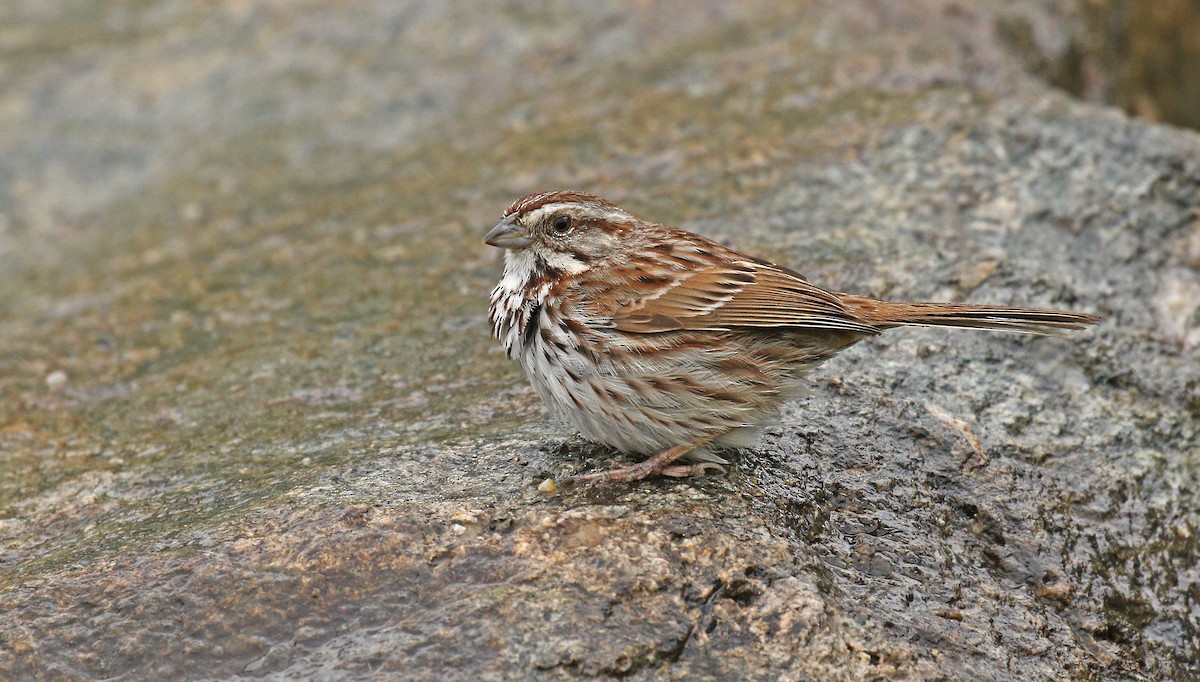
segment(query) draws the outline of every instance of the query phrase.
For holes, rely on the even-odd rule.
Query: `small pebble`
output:
[[[558,487],[552,478],[548,478],[538,485],[538,491],[547,494],[553,494],[558,491]]]
[[[68,381],[68,376],[63,370],[57,370],[46,376],[45,381],[46,386],[52,390],[57,390],[65,386]]]

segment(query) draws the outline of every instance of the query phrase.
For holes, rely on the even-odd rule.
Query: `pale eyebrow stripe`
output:
[[[525,215],[524,219],[540,220],[545,214],[554,212],[569,208],[576,208],[581,207],[585,209],[585,213],[607,219],[623,219],[624,215],[622,211],[603,208],[598,206],[573,202],[555,202],[537,208]]]

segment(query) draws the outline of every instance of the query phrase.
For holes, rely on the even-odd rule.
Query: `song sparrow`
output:
[[[1065,311],[947,303],[895,303],[821,289],[793,270],[744,254],[688,231],[643,221],[599,197],[568,191],[529,194],[511,205],[498,225],[487,234],[484,242],[506,250],[504,275],[490,297],[489,318],[508,355],[519,361],[537,393],[553,413],[568,417],[586,438],[647,459],[631,466],[567,478],[566,484],[597,480],[633,481],[654,473],[684,477],[725,462],[713,450],[751,444],[757,428],[774,417],[782,402],[795,395],[803,374],[856,342],[890,328],[908,325],[1006,330],[1035,333],[1081,328],[1100,320],[1096,316]]]

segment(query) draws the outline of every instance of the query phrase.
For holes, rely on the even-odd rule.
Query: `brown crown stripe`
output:
[[[562,190],[557,191],[532,193],[522,197],[509,206],[505,213],[505,217],[516,215],[518,218],[536,209],[551,203],[570,202],[585,203],[599,206],[612,207],[611,203],[597,196],[575,191]]]

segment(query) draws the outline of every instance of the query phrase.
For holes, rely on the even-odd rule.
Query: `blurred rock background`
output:
[[[1056,1],[497,3],[68,0],[0,4],[0,610],[0,677],[7,679],[328,678],[499,679],[596,677],[726,679],[1185,679],[1200,675],[1197,462],[1200,452],[1200,137],[1181,126],[1197,126],[1197,3]],[[612,456],[545,418],[533,392],[487,334],[485,300],[501,269],[499,255],[478,241],[516,196],[559,186],[595,191],[650,219],[685,226],[795,267],[826,286],[890,297],[1070,307],[1107,316],[1099,329],[1052,340],[910,329],[862,344],[813,374],[813,389],[727,476],[538,495],[544,477],[603,465]]]
[[[1143,119],[1200,129],[1200,4],[1193,0],[1090,0],[1074,5],[1064,5],[1067,31],[1054,40],[1037,45],[1036,26],[1019,18],[1003,26],[1001,34],[1007,34],[1033,69],[1052,84],[1089,101],[1115,105]]]

